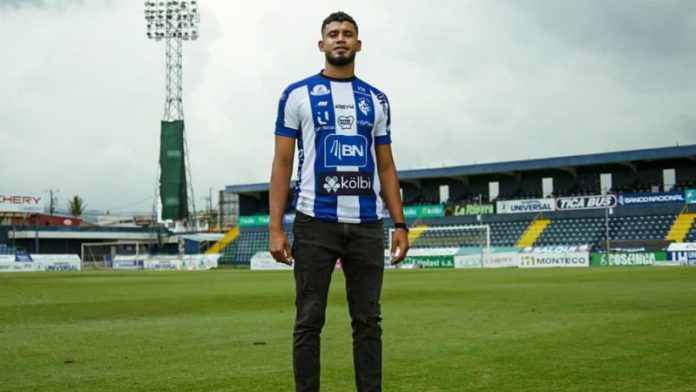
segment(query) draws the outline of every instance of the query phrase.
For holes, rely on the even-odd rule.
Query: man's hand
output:
[[[391,261],[391,265],[396,265],[403,261],[405,258],[409,249],[408,237],[406,231],[401,229],[397,229],[393,231],[391,247],[390,254],[392,256]]]
[[[271,229],[269,232],[270,236],[269,241],[269,250],[273,258],[278,262],[283,263],[288,265],[292,265],[294,260],[292,257],[291,248],[287,235],[283,229]]]

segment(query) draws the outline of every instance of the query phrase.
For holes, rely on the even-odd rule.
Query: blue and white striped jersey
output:
[[[378,90],[358,78],[342,79],[329,78],[320,73],[290,85],[282,94],[279,103],[275,134],[297,139],[299,165],[295,193],[295,206],[298,211],[322,220],[355,223],[373,222],[382,219],[384,204],[380,194],[380,184],[377,170],[375,145],[391,143],[390,132],[390,111],[387,97]]]

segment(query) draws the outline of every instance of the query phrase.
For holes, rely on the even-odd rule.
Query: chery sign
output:
[[[0,212],[11,212],[34,213],[40,213],[44,211],[44,207],[42,197],[29,195],[22,195],[0,194]]]

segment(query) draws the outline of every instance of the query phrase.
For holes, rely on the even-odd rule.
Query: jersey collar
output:
[[[352,81],[356,79],[356,76],[354,76],[347,78],[336,78],[327,76],[324,74],[324,70],[323,69],[319,72],[319,76],[323,78],[327,79],[331,81],[342,82],[348,82]]]

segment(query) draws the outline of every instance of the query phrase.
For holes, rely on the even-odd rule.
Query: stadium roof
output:
[[[627,164],[638,161],[646,161],[682,158],[691,158],[696,160],[696,145],[679,146],[611,152],[536,159],[446,167],[440,168],[405,170],[397,172],[400,180],[416,180],[430,178],[457,177],[462,176],[478,175],[560,168],[564,169],[582,166],[591,166],[613,164]],[[265,192],[269,191],[269,182],[239,185],[226,185],[226,192],[242,194],[246,193]]]

